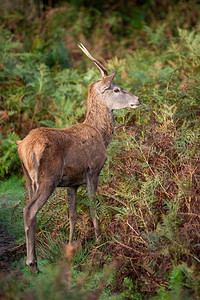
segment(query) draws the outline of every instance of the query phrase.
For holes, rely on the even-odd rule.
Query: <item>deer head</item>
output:
[[[141,102],[140,98],[131,93],[127,91],[123,88],[115,84],[113,81],[115,77],[117,72],[113,71],[110,75],[107,71],[102,64],[91,55],[85,47],[81,44],[79,44],[80,49],[93,61],[100,71],[100,72],[102,76],[103,77],[92,86],[101,102],[110,110],[129,108],[136,108],[140,106]]]

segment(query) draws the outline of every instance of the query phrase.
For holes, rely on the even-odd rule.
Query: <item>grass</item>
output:
[[[0,182],[0,196],[1,200],[0,207],[1,207],[0,224],[2,226],[9,226],[9,235],[13,236],[16,240],[16,242],[18,242],[22,240],[24,240],[23,215],[22,208],[25,203],[25,192],[23,187],[24,183],[24,179],[19,179],[16,175],[12,175],[8,180]]]

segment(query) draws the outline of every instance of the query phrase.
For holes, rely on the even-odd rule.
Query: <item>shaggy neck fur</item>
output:
[[[86,118],[84,122],[85,123],[90,125],[94,127],[99,131],[102,136],[104,141],[105,147],[107,147],[111,141],[114,134],[114,125],[115,125],[113,112],[109,110],[106,106],[101,103],[101,101],[95,93],[91,93],[92,88],[91,90],[90,88],[87,103],[87,109]]]

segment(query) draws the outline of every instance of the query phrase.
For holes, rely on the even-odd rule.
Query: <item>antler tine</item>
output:
[[[102,75],[102,77],[104,77],[108,76],[108,72],[107,71],[101,63],[92,56],[89,52],[84,46],[84,45],[80,43],[79,45],[78,43],[79,48],[93,61],[100,71]]]

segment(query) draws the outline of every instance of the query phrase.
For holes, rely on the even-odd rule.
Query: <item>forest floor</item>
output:
[[[10,235],[11,227],[6,225],[0,225],[0,272],[6,273],[6,274],[10,272],[10,267],[15,260],[20,260],[25,253],[25,244],[22,244],[18,245],[16,238],[12,235]]]
[[[21,208],[19,207],[19,203],[24,200],[23,188],[23,184],[20,179],[14,176],[9,179],[1,182],[0,187],[1,210],[0,221],[0,273],[9,273],[11,265],[16,261],[18,261],[24,256],[25,252],[25,243],[22,239],[24,231],[23,229],[22,214]]]

